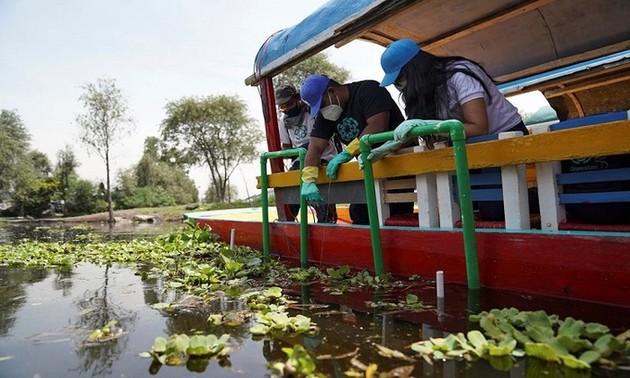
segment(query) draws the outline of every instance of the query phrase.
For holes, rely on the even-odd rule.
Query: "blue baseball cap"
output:
[[[408,39],[401,39],[390,44],[383,53],[381,57],[381,65],[385,73],[384,77],[380,84],[381,87],[385,87],[391,85],[398,77],[402,68],[420,51],[420,47],[412,40]]]
[[[309,105],[311,110],[310,115],[311,119],[315,118],[321,107],[322,97],[330,82],[330,80],[327,76],[321,75],[309,75],[304,81],[301,86],[300,93],[302,100]]]

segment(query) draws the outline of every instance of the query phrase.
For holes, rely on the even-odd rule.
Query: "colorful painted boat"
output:
[[[254,74],[246,79],[246,84],[260,87],[269,151],[280,151],[272,77],[332,45],[340,47],[358,38],[384,46],[400,38],[413,38],[426,50],[437,55],[461,55],[480,62],[508,95],[540,90],[565,122],[533,128],[532,135],[467,142],[465,149],[469,168],[496,168],[500,173],[506,222],[475,222],[474,242],[480,285],[486,287],[630,307],[630,224],[598,224],[567,222],[565,203],[630,203],[630,191],[588,193],[579,198],[562,193],[561,187],[577,177],[561,174],[560,161],[630,154],[628,110],[630,106],[630,2],[622,0],[515,0],[497,1],[475,0],[331,0],[298,24],[270,36],[257,54]],[[372,218],[372,226],[310,224],[302,230],[299,223],[237,219],[229,214],[187,214],[202,225],[208,225],[227,242],[235,229],[235,243],[262,249],[269,248],[274,255],[297,260],[305,257],[310,264],[347,265],[378,272],[379,262],[384,271],[403,276],[416,274],[431,278],[441,269],[449,282],[471,283],[463,232],[472,220],[462,222],[452,179],[456,159],[453,147],[426,151],[410,151],[390,156],[373,165],[369,183],[355,161],[342,166],[335,181],[329,182],[322,170],[319,176],[320,192],[339,203],[370,202],[370,187],[374,187],[378,219]],[[282,172],[281,159],[269,159],[272,175],[261,174],[260,185],[274,189],[279,219],[283,219],[284,204],[299,202],[299,171]],[[413,176],[418,212],[411,217],[388,218],[386,185],[388,178]],[[630,180],[629,166],[580,176],[580,180]],[[536,182],[540,207],[540,217],[532,217],[527,206],[527,188]],[[265,172],[266,160],[261,158],[261,172]],[[436,193],[432,197],[424,195],[428,190]],[[380,263],[375,251],[380,250]]]

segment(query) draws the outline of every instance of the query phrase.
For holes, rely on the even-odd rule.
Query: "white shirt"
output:
[[[314,123],[314,119],[310,119],[310,113],[307,106],[302,106],[302,111],[298,116],[292,117],[288,117],[283,113],[278,124],[281,144],[288,144],[295,148],[302,146],[308,143],[311,131]],[[328,162],[338,153],[331,138],[320,159],[326,160]]]
[[[483,81],[489,92],[489,97],[481,84],[477,80],[470,76],[460,72],[455,73],[447,82],[448,88],[448,104],[449,108],[447,114],[440,114],[445,119],[456,119],[463,122],[464,120],[462,105],[475,99],[482,98],[485,100],[486,109],[488,117],[488,134],[493,134],[508,130],[517,125],[522,120],[517,108],[508,101],[500,92],[492,81],[480,68],[473,64],[465,61],[454,63],[453,67],[458,68],[466,68],[475,73]]]

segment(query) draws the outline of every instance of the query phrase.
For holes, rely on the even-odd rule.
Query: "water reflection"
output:
[[[521,310],[545,310],[563,317],[572,316],[586,321],[606,324],[617,334],[630,327],[630,309],[489,290],[470,292],[460,285],[446,285],[444,300],[436,301],[434,286],[420,283],[411,284],[396,293],[355,292],[344,295],[331,295],[317,285],[300,285],[289,290],[297,301],[292,311],[311,317],[321,331],[312,335],[285,335],[275,338],[255,338],[250,335],[251,320],[236,326],[211,327],[207,320],[210,314],[237,314],[247,307],[243,301],[224,296],[206,304],[187,294],[169,290],[164,280],[150,274],[150,265],[137,275],[125,267],[83,264],[69,269],[29,269],[0,267],[0,377],[71,376],[132,377],[153,374],[165,377],[197,376],[199,372],[212,376],[264,377],[270,374],[266,364],[287,359],[281,348],[302,344],[317,360],[318,370],[329,376],[341,376],[356,363],[377,364],[379,373],[413,368],[412,377],[555,377],[568,376],[558,366],[531,359],[500,359],[471,363],[464,361],[435,361],[432,365],[421,359],[401,359],[381,356],[376,345],[403,352],[410,357],[409,345],[414,342],[470,330],[477,326],[468,322],[468,314],[494,308],[515,307]],[[150,360],[138,359],[138,353],[149,350],[155,337],[182,334],[192,335],[196,333],[231,334],[229,360],[194,360],[187,366],[162,366]],[[419,312],[388,311],[371,308],[369,302],[395,301],[407,294],[414,294],[430,308]],[[89,334],[114,319],[126,333],[114,341],[98,344],[86,343]],[[159,310],[151,306],[158,303],[178,303],[173,311]],[[592,376],[623,376],[622,372],[594,370]],[[68,237],[65,230],[55,230],[46,234]],[[30,229],[33,234],[44,233],[41,229]]]
[[[245,302],[222,296],[209,304],[204,304],[187,295],[167,290],[162,280],[148,276],[144,281],[130,270],[115,266],[108,267],[82,264],[68,271],[17,269],[0,266],[0,278],[3,289],[0,293],[0,357],[11,357],[7,360],[0,359],[0,377],[63,376],[94,376],[109,377],[158,375],[162,377],[182,377],[201,371],[210,376],[269,376],[267,364],[287,359],[281,348],[301,344],[317,359],[318,370],[329,376],[340,376],[352,366],[351,361],[366,364],[377,363],[379,372],[413,368],[412,376],[437,377],[533,377],[541,376],[560,377],[564,373],[556,366],[525,359],[516,362],[501,360],[470,362],[454,361],[428,363],[416,358],[406,360],[382,356],[375,345],[403,352],[410,357],[409,345],[413,342],[465,331],[471,327],[467,320],[468,306],[478,307],[465,288],[447,285],[443,309],[439,310],[431,287],[421,286],[409,288],[430,306],[429,310],[415,313],[395,311],[376,311],[367,304],[378,299],[391,299],[391,294],[357,292],[341,296],[330,295],[314,285],[294,287],[293,292],[297,300],[292,315],[299,313],[310,316],[321,331],[313,335],[283,335],[277,338],[252,338],[249,329],[253,324],[247,321],[237,326],[211,327],[206,320],[211,313],[237,313],[245,308]],[[137,357],[139,353],[150,349],[156,336],[167,337],[174,334],[192,334],[196,333],[231,334],[229,358],[221,362],[214,360],[194,360],[187,366],[164,366]],[[94,345],[85,342],[91,331],[100,327],[115,318],[126,333],[114,341]],[[615,317],[617,328],[628,322],[628,310],[606,315],[603,307],[592,305],[593,310],[584,320],[592,321]],[[516,301],[519,295],[497,297],[483,292],[477,297],[479,309],[486,310],[498,300],[509,305]],[[554,307],[538,298],[519,299],[524,308],[531,302],[550,311],[569,306],[561,301]],[[175,302],[181,304],[173,311],[157,310],[150,305],[161,302]]]
[[[89,330],[99,329],[111,321],[117,320],[116,326],[124,330],[132,329],[137,317],[136,313],[113,301],[109,292],[110,266],[106,266],[96,268],[102,272],[94,272],[94,281],[102,280],[102,285],[95,289],[86,291],[83,296],[76,301],[76,305],[78,312],[78,319],[74,325],[76,329]],[[86,373],[91,376],[107,376],[111,374],[113,364],[120,359],[124,353],[129,339],[124,337],[119,340],[102,343],[94,343],[80,342],[75,349],[81,364],[70,370],[81,374]],[[114,296],[118,294],[114,292]]]
[[[30,284],[42,281],[47,278],[49,272],[45,269],[6,269],[0,268],[0,287],[3,287],[0,291],[0,337],[7,336],[17,320],[15,314],[25,303],[27,299],[26,287]]]

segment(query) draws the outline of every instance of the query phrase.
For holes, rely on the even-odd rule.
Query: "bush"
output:
[[[66,202],[66,215],[77,215],[90,214],[105,211],[107,210],[107,202],[99,196],[99,191],[97,186],[87,180],[80,179],[71,184],[70,187]]]
[[[124,209],[148,207],[154,207],[173,206],[177,204],[173,196],[165,190],[157,188],[142,187],[144,188],[136,188],[132,190],[130,194],[117,199],[118,208]]]

